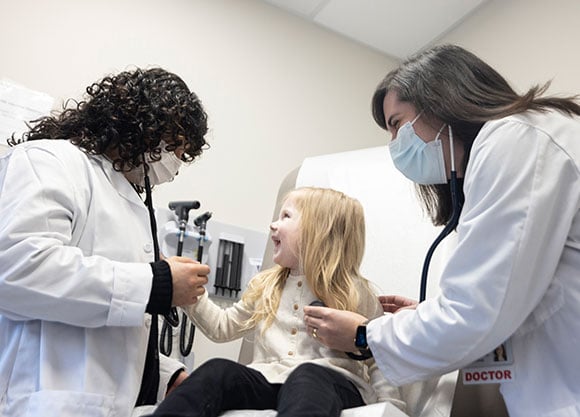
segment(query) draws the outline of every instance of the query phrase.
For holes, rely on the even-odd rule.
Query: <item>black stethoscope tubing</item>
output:
[[[426,297],[428,272],[430,263],[434,252],[436,248],[441,242],[446,237],[456,228],[459,218],[461,210],[459,195],[457,175],[455,171],[451,171],[451,175],[450,184],[452,204],[453,208],[451,218],[429,248],[424,261],[422,270],[421,279],[419,301],[423,302]]]
[[[441,242],[452,231],[457,227],[462,207],[462,202],[460,201],[458,180],[455,166],[454,151],[453,133],[450,125],[448,125],[450,146],[451,167],[450,178],[450,189],[452,205],[452,213],[451,217],[441,232],[436,238],[429,248],[424,261],[422,270],[420,287],[419,302],[423,302],[426,298],[427,284],[427,279],[429,267],[433,254],[436,248]]]

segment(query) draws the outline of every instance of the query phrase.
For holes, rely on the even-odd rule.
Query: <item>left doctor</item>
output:
[[[188,259],[176,257],[155,261],[156,243],[148,210],[140,196],[146,187],[145,176],[152,185],[172,180],[183,161],[191,162],[206,146],[207,116],[198,98],[177,75],[158,68],[145,70],[137,69],[106,77],[87,88],[87,99],[55,116],[41,118],[21,140],[11,139],[12,148],[0,161],[0,415],[7,417],[41,416],[46,417],[128,417],[135,405],[151,403],[172,387],[182,365],[161,360],[161,378],[155,340],[148,346],[150,320],[143,313],[167,314],[171,307],[193,304],[204,291],[209,268]]]

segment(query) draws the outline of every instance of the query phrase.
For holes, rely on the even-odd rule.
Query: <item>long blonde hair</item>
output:
[[[356,311],[359,304],[359,290],[361,286],[372,293],[368,281],[361,276],[359,269],[364,254],[365,240],[365,229],[364,210],[359,201],[335,190],[311,187],[303,187],[291,191],[285,196],[284,202],[291,198],[300,214],[299,258],[300,266],[313,293],[328,307],[344,310]],[[264,330],[269,327],[275,318],[284,285],[291,269],[276,265],[255,277],[241,298],[247,302],[256,306],[254,313],[244,325],[248,328],[254,327],[258,322],[265,321]]]

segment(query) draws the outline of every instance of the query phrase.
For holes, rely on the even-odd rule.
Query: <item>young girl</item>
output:
[[[224,342],[254,334],[254,360],[247,366],[225,359],[213,359],[203,364],[169,395],[156,411],[154,416],[218,416],[222,411],[236,409],[277,409],[279,416],[300,417],[339,416],[343,409],[388,400],[400,408],[404,408],[397,388],[388,385],[381,375],[373,360],[353,360],[346,353],[329,349],[317,341],[315,329],[307,328],[303,321],[303,307],[317,300],[332,308],[355,311],[369,318],[381,315],[383,310],[368,281],[360,275],[359,268],[364,253],[365,229],[363,208],[358,201],[332,189],[300,188],[290,192],[285,199],[278,218],[270,226],[274,246],[273,261],[278,265],[260,273],[251,280],[240,301],[225,310],[217,306],[205,295],[188,310],[188,314],[202,332],[215,342]]]

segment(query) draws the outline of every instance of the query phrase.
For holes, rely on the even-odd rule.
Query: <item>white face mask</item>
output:
[[[424,142],[414,131],[413,125],[420,116],[421,112],[413,121],[405,123],[398,131],[396,139],[389,144],[389,148],[392,160],[397,169],[408,178],[416,183],[425,185],[434,184],[443,184],[447,183],[447,178],[441,141],[439,137],[443,127],[439,131],[435,139],[430,142]]]
[[[149,167],[148,174],[151,186],[157,185],[172,181],[181,167],[182,165],[182,160],[177,157],[173,151],[167,151],[163,150],[161,153],[161,159],[158,161],[153,161],[148,154],[146,158],[146,162]],[[126,178],[132,183],[144,187],[145,185],[145,175],[143,166],[140,166],[132,170],[124,173]],[[160,145],[163,148],[167,145],[162,141]]]

